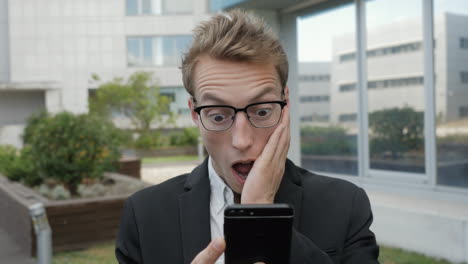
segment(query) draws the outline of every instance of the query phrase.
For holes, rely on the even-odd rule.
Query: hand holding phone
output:
[[[257,204],[251,205],[237,204],[226,207],[225,212],[224,233],[226,242],[225,259],[225,264],[250,264],[258,262],[263,262],[267,264],[285,264],[289,263],[292,229],[294,215],[293,208],[286,204],[269,204],[261,205]]]

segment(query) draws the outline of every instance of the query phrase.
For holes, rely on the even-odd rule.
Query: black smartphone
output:
[[[225,264],[251,264],[257,262],[263,262],[269,264],[285,264],[289,263],[292,229],[294,215],[293,208],[287,204],[248,205],[242,204],[235,204],[227,207],[224,212],[224,234],[226,243],[225,258]]]

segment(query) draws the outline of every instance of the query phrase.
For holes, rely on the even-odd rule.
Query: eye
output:
[[[223,122],[226,118],[226,116],[221,114],[213,114],[209,116],[210,120],[212,120],[212,122],[218,123]]]
[[[271,113],[271,109],[269,108],[264,108],[256,110],[255,115],[260,117],[264,117],[269,115]]]

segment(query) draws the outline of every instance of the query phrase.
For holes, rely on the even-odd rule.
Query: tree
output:
[[[370,113],[369,118],[369,126],[371,130],[371,143],[370,147],[372,156],[386,151],[390,151],[393,159],[396,159],[398,154],[410,150],[420,150],[423,146],[423,112],[416,111],[410,107],[398,108],[394,108],[381,110]]]
[[[117,114],[122,115],[129,119],[134,127],[141,135],[150,133],[151,125],[163,126],[167,124],[174,123],[175,119],[174,113],[170,112],[169,106],[171,102],[170,98],[160,94],[160,90],[156,80],[155,80],[150,72],[135,72],[125,82],[123,78],[116,78],[109,82],[100,85],[96,93],[96,96],[90,100],[90,112],[110,119],[112,115]],[[93,79],[98,79],[97,75],[93,75]]]

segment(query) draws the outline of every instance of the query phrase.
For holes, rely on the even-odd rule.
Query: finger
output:
[[[290,122],[289,105],[286,105],[283,109],[282,118],[281,123],[287,125],[289,128]]]
[[[202,251],[198,254],[192,262],[192,264],[214,264],[219,257],[221,256],[225,249],[225,242],[223,238],[222,237],[218,237],[218,238],[213,239],[209,245]]]
[[[285,115],[284,126],[285,126],[284,130],[281,134],[277,144],[276,144],[280,151],[276,151],[274,159],[275,158],[284,159],[287,155],[289,149],[290,141],[290,136],[289,117],[288,110],[285,111]]]
[[[274,157],[277,152],[277,148],[279,147],[279,142],[282,135],[284,132],[285,128],[286,127],[282,124],[278,126],[270,137],[263,151],[262,152],[262,156],[264,156],[265,160],[269,161]]]

